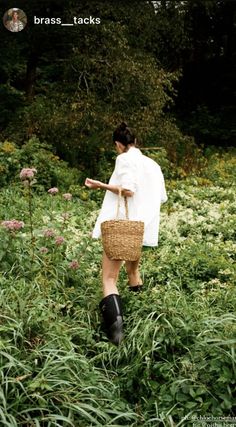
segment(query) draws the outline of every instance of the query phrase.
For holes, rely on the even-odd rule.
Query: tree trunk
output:
[[[28,59],[27,65],[26,76],[26,82],[25,87],[26,99],[30,102],[33,100],[34,96],[34,89],[36,78],[36,73],[37,61],[38,59],[35,53],[31,53]]]
[[[234,2],[230,3],[230,2],[226,4],[226,19],[227,25],[226,46],[226,55],[227,59],[232,59],[232,57],[235,51],[235,44],[236,36],[235,27],[236,9],[235,4]]]

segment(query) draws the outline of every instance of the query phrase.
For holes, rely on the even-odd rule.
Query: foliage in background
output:
[[[68,168],[68,164],[64,161],[60,160],[59,157],[52,152],[52,147],[45,143],[41,143],[35,136],[26,143],[19,147],[12,142],[6,140],[0,144],[0,186],[6,186],[12,183],[17,183],[17,177],[19,176],[20,170],[24,167],[35,167],[38,172],[37,185],[38,191],[58,185],[60,181],[61,187],[67,189],[72,183],[77,184],[80,178],[80,173],[78,169]]]
[[[199,158],[199,148],[194,146],[193,136],[200,146],[210,144],[231,145],[235,139],[235,111],[233,98],[235,81],[234,62],[235,50],[233,24],[236,9],[232,1],[194,1],[128,2],[120,1],[119,6],[107,1],[102,2],[86,1],[81,4],[70,0],[65,8],[62,1],[52,6],[48,1],[41,4],[33,1],[29,7],[22,1],[22,7],[31,21],[34,15],[60,17],[66,22],[73,16],[95,15],[101,17],[101,25],[84,25],[67,28],[43,25],[29,25],[17,38],[5,30],[2,35],[2,57],[0,73],[2,95],[0,121],[3,141],[8,140],[19,146],[36,136],[42,143],[53,147],[53,152],[87,175],[100,176],[102,164],[110,161],[112,154],[111,134],[115,126],[122,120],[126,120],[135,130],[143,146],[155,144],[165,148],[169,160],[187,173],[198,168],[194,161]],[[11,49],[7,48],[11,36]],[[7,4],[4,0],[1,7]]]

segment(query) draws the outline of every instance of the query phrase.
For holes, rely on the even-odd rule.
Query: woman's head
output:
[[[13,21],[17,21],[18,19],[18,11],[15,11],[14,9],[12,16]]]
[[[124,147],[126,147],[131,144],[135,144],[135,136],[125,122],[122,122],[115,130],[113,134],[113,141],[114,143],[117,142],[121,143]]]

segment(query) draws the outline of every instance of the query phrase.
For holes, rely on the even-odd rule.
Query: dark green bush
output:
[[[68,190],[69,186],[73,184],[78,184],[81,179],[81,175],[78,169],[69,168],[67,162],[60,160],[51,150],[53,149],[47,144],[41,143],[38,138],[34,137],[20,147],[16,146],[13,142],[6,141],[0,144],[0,182],[2,186],[15,182],[19,182],[19,174],[22,168],[29,167],[37,168],[37,177],[36,175],[38,189],[47,189],[51,187],[58,186],[63,190]]]

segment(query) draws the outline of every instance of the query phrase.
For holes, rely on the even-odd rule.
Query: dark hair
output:
[[[113,142],[117,141],[121,143],[125,146],[135,143],[135,136],[125,122],[122,122],[115,130],[113,134]]]

